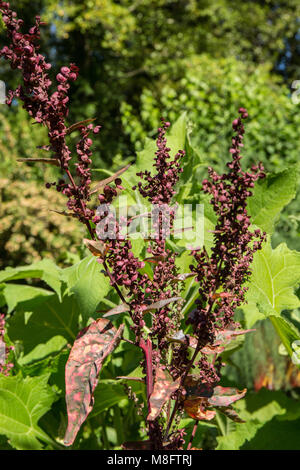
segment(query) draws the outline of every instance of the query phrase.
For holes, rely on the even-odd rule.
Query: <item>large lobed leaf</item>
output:
[[[78,304],[81,313],[84,319],[86,320],[95,313],[96,307],[109,291],[111,286],[109,280],[101,271],[101,266],[93,256],[88,256],[78,263],[62,271],[62,280],[66,282],[69,293],[74,295]]]
[[[297,429],[299,429],[299,403],[282,392],[276,392],[263,389],[258,393],[249,393],[244,400],[242,400],[234,406],[239,415],[245,422],[236,424],[232,431],[221,436],[217,437],[218,445],[217,450],[230,450],[249,449],[254,450],[261,449],[265,450],[272,449],[295,449],[299,450],[300,447]],[[287,432],[288,440],[284,437]],[[283,429],[285,434],[281,434]]]
[[[252,326],[257,320],[264,319],[270,315],[279,316],[283,309],[294,309],[300,307],[300,301],[294,293],[294,290],[300,282],[300,253],[298,252],[289,250],[285,244],[281,244],[273,250],[269,241],[267,242],[259,252],[255,253],[253,263],[251,267],[252,273],[246,298],[248,304],[243,306],[246,316],[246,322],[248,327]]]
[[[37,450],[42,448],[41,441],[47,443],[54,443],[38,425],[39,419],[50,409],[52,404],[56,399],[55,394],[47,384],[49,375],[34,377],[26,377],[25,379],[20,375],[11,377],[7,377],[0,375],[0,433],[5,435],[10,439],[10,444],[17,449],[30,450]]]
[[[271,320],[283,343],[289,354],[292,355],[292,345],[294,341],[300,339],[300,335],[296,328],[280,315],[283,310],[294,309],[300,307],[300,301],[294,292],[300,281],[300,253],[298,252],[289,250],[286,244],[281,244],[273,250],[269,241],[263,245],[263,249],[255,253],[252,267],[252,273],[246,298],[247,302],[243,307],[247,327],[251,327],[257,320],[268,318]]]
[[[9,337],[14,344],[19,343],[22,351],[17,361],[23,365],[42,359],[50,355],[58,352],[69,343],[72,343],[76,337],[78,329],[78,317],[79,313],[76,301],[74,296],[63,295],[61,303],[56,295],[48,291],[40,292],[43,290],[27,286],[21,286],[15,290],[15,299],[18,301],[14,315],[8,319],[8,333]],[[31,298],[27,298],[27,293],[31,293]]]
[[[299,174],[299,167],[297,165],[275,174],[270,174],[263,180],[256,183],[254,188],[253,197],[249,198],[248,203],[249,215],[251,215],[252,223],[258,226],[263,230],[271,234],[274,229],[274,225],[279,217],[281,210],[296,196]]]
[[[31,278],[38,278],[42,280],[50,286],[57,294],[61,299],[61,280],[60,278],[62,270],[52,261],[48,259],[44,259],[42,260],[30,265],[13,268],[8,267],[4,270],[0,272],[0,283],[15,280]]]
[[[105,359],[117,346],[124,329],[124,325],[121,325],[118,330],[106,319],[99,319],[80,332],[73,346],[67,363],[65,372],[66,392],[66,400],[68,415],[68,427],[65,436],[64,443],[68,446],[73,443],[80,428],[93,407],[93,393],[98,383],[98,375]]]

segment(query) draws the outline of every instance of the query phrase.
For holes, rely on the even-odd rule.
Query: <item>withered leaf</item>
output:
[[[225,349],[225,347],[219,346],[204,346],[200,351],[205,354],[218,354],[222,353]]]
[[[39,149],[47,151],[53,150],[53,149],[51,145],[43,145],[39,146],[36,146],[37,149]]]
[[[101,318],[90,325],[80,332],[75,341],[66,365],[65,373],[66,393],[66,399],[68,418],[68,425],[64,440],[64,444],[68,446],[72,445],[81,426],[84,421],[93,408],[93,393],[98,383],[98,376],[105,359],[117,346],[123,333],[124,325],[121,325],[118,330],[112,325],[110,321]]]
[[[178,343],[183,344],[188,344],[188,336],[184,334],[183,330],[180,330],[176,332],[171,336],[168,336],[167,339],[170,342]]]
[[[60,215],[68,217],[77,218],[77,215],[73,214],[74,213],[69,213],[65,211],[61,211],[53,210],[50,209],[51,212],[54,212]]]
[[[117,178],[128,169],[131,165],[130,163],[123,168],[119,170],[113,175],[103,180],[102,180],[98,183],[96,185],[90,192],[89,195],[91,195],[97,192],[103,188],[105,186],[113,181]]]
[[[184,273],[180,274],[173,278],[171,282],[174,283],[184,281],[189,278],[192,277],[196,276],[196,273]]]
[[[167,337],[168,341],[183,344],[187,344],[189,347],[196,348],[198,343],[198,340],[194,337],[190,335],[186,334],[184,334],[182,330],[181,330],[177,332],[171,337]]]
[[[212,397],[208,398],[208,402],[211,404],[209,405],[225,407],[244,397],[246,394],[247,390],[246,388],[241,391],[238,390],[234,388],[218,386],[214,388],[214,392]]]
[[[0,338],[0,365],[4,365],[6,361],[6,343]]]
[[[161,255],[157,256],[154,256],[145,258],[143,261],[147,261],[147,262],[155,264],[159,262],[159,261],[163,261],[165,260],[165,256]]]
[[[36,162],[49,164],[55,166],[60,167],[60,162],[58,159],[52,158],[21,158],[16,160],[19,162],[32,163]]]
[[[105,256],[108,250],[108,247],[103,241],[99,240],[96,241],[84,238],[83,241],[85,245],[94,256],[98,257]]]
[[[150,412],[148,415],[147,420],[152,421],[156,419],[159,415],[163,406],[175,391],[179,388],[180,384],[180,378],[174,381],[168,372],[160,368],[156,369],[156,374],[153,391],[150,397]]]
[[[198,420],[204,420],[209,421],[213,419],[215,417],[216,413],[215,411],[207,409],[206,406],[206,399],[204,398],[198,398],[200,399],[192,400],[185,400],[184,403],[184,408],[188,415],[192,418]]]
[[[236,411],[230,406],[226,407],[219,407],[218,410],[219,411],[235,422],[241,423],[245,423],[247,421],[245,421],[239,417]]]
[[[72,125],[68,128],[66,130],[66,135],[68,135],[77,130],[81,128],[81,127],[85,127],[88,124],[94,121],[95,121],[96,118],[88,118],[90,119],[83,120],[76,123]]]
[[[144,212],[146,213],[138,214],[133,216],[129,219],[129,223],[132,223],[130,222],[138,218],[145,217],[149,217],[147,218],[151,217],[151,212]]]
[[[151,310],[160,309],[169,304],[178,300],[182,300],[182,298],[180,297],[171,297],[173,298],[163,299],[162,300],[152,303],[154,304],[147,305],[145,309],[143,310],[147,311]]]
[[[186,397],[188,400],[200,398],[208,398],[213,396],[214,392],[214,390],[212,386],[206,383],[203,383],[199,377],[194,375],[188,375],[185,380],[184,385],[184,387],[186,391]]]
[[[226,344],[230,343],[231,340],[232,342],[233,337],[245,334],[249,332],[254,332],[255,330],[256,329],[241,330],[237,330],[223,329],[225,330],[220,330],[217,332],[216,339],[213,345],[213,346],[217,346],[222,344]]]
[[[144,383],[145,383],[145,379],[141,377],[125,376],[117,376],[116,378],[120,380],[133,381]]]
[[[120,314],[121,313],[126,312],[130,310],[130,308],[127,304],[123,303],[113,308],[107,312],[101,317],[105,318],[111,316]]]
[[[188,336],[189,344],[189,346],[195,349],[196,349],[196,348],[198,344],[198,340],[194,337],[190,335],[186,335]]]

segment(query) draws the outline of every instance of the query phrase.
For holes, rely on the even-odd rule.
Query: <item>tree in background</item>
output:
[[[219,0],[212,2],[205,0],[122,0],[118,1],[106,0],[40,0],[32,4],[30,0],[12,1],[11,6],[21,10],[28,24],[32,15],[38,12],[48,21],[47,33],[44,37],[43,51],[57,67],[67,62],[75,62],[80,68],[81,77],[73,91],[71,120],[77,120],[93,115],[98,117],[103,127],[97,150],[97,164],[102,166],[111,161],[114,155],[131,156],[134,148],[127,134],[122,132],[121,103],[126,102],[131,106],[138,117],[142,117],[141,93],[145,90],[159,92],[158,84],[172,88],[187,75],[187,63],[194,60],[195,55],[209,54],[212,58],[233,57],[241,62],[254,65],[269,64],[271,72],[283,78],[288,85],[300,76],[299,65],[299,19],[300,7],[298,0],[278,1],[245,1],[238,4],[230,0]],[[1,78],[11,84],[17,79],[4,69]]]

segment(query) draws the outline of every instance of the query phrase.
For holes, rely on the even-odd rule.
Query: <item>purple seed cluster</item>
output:
[[[95,212],[87,208],[87,202],[89,198],[89,187],[91,180],[89,167],[91,160],[92,153],[90,149],[92,142],[89,136],[90,131],[95,134],[99,132],[100,127],[84,126],[80,128],[81,138],[76,147],[78,162],[75,168],[80,180],[78,185],[72,177],[69,170],[69,163],[71,159],[71,152],[66,142],[67,130],[66,119],[69,113],[69,95],[70,83],[77,79],[79,70],[75,64],[64,66],[56,76],[56,85],[52,84],[47,72],[51,69],[51,64],[47,63],[43,55],[39,53],[40,26],[44,25],[39,16],[36,17],[35,24],[26,34],[21,31],[23,20],[17,18],[16,13],[10,9],[9,3],[0,1],[0,10],[7,29],[7,33],[11,43],[1,49],[0,56],[8,60],[12,69],[18,69],[22,72],[23,82],[15,91],[9,91],[7,102],[10,106],[14,98],[21,100],[24,108],[35,121],[47,126],[50,145],[44,146],[44,150],[50,150],[53,154],[54,159],[58,160],[61,168],[70,180],[68,184],[63,178],[56,183],[47,183],[46,187],[56,186],[57,191],[65,193],[69,199],[67,206],[77,218],[90,227],[89,223]]]

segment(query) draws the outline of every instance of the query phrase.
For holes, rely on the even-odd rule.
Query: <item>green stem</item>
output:
[[[215,418],[220,432],[222,436],[226,436],[227,432],[226,434],[226,429],[224,423],[222,419],[218,413],[217,411],[216,414]]]
[[[123,425],[122,423],[120,409],[118,405],[117,405],[113,407],[114,409],[114,425],[116,430],[118,442],[118,444],[120,444],[124,443],[125,440],[123,430]]]

